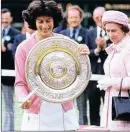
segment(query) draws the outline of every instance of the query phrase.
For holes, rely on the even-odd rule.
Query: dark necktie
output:
[[[72,39],[75,39],[76,29],[73,29],[73,32]]]
[[[2,33],[2,37],[6,36],[5,35],[5,29],[3,29]]]
[[[102,32],[102,30],[100,30],[100,37],[103,37]]]

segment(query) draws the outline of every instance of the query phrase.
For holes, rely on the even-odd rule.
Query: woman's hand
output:
[[[106,91],[109,87],[113,85],[113,79],[109,77],[104,77],[104,79],[98,80],[98,84],[97,87],[101,90],[102,90]]]
[[[89,55],[90,53],[90,51],[87,45],[83,44],[80,44],[79,47],[79,53],[82,55]]]
[[[29,109],[32,104],[33,103],[29,100],[25,101],[26,102],[22,101],[19,101],[20,104],[20,108],[25,109]]]

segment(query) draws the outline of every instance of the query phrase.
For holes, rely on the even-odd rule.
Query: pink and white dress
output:
[[[25,110],[23,115],[22,122],[21,130],[28,131],[56,131],[73,130],[77,130],[79,127],[78,121],[78,117],[76,113],[73,101],[66,103],[60,104],[62,103],[53,103],[47,102],[43,100],[39,97],[35,95],[32,95],[30,99],[32,102],[32,104],[30,108]],[[15,90],[16,96],[18,100],[19,101],[28,95],[31,90],[27,84],[25,77],[25,62],[30,50],[32,49],[34,45],[38,42],[35,37],[36,35],[36,33],[34,33],[30,38],[22,42],[18,47],[16,51],[15,60],[16,79],[15,82]],[[53,35],[57,35],[59,34],[55,34]]]
[[[128,90],[130,90],[130,36],[128,35],[127,35],[117,44],[112,44],[108,47],[106,49],[108,56],[104,64],[104,67],[105,75],[115,79],[115,83],[111,87],[106,90],[105,97],[105,101],[103,110],[101,120],[101,125],[102,127],[106,127],[110,129],[110,130],[125,131],[130,131],[130,122],[126,121],[113,121],[112,118],[112,97],[114,96],[118,96],[119,91],[120,87],[121,79],[124,78],[123,81],[122,87],[122,91],[121,95],[124,96],[128,97]]]

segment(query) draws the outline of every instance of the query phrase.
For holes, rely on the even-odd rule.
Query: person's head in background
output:
[[[1,11],[2,15],[1,14],[2,20],[2,28],[6,28],[11,24],[13,19],[11,15],[11,11],[9,9],[5,8],[4,7]]]
[[[104,11],[105,13],[105,8],[103,7],[98,7],[94,9],[93,14],[93,19],[97,27],[98,25],[101,29],[102,27],[102,18]]]
[[[127,15],[122,12],[119,11],[109,10],[110,11],[106,11],[103,15],[102,19],[103,25],[110,39],[114,44],[118,44],[118,42],[120,42],[125,35],[129,32],[129,28],[128,23],[129,21]]]
[[[37,30],[38,31],[36,35],[36,37],[39,39],[37,40],[41,40],[47,37],[52,36],[53,32],[52,32],[54,27],[55,27],[60,23],[63,18],[63,16],[61,8],[58,8],[57,3],[52,0],[33,0],[35,1],[31,2],[27,9],[22,12],[23,19],[28,23],[29,27],[30,28],[34,30]]]
[[[66,6],[66,12],[70,7],[74,6],[70,3],[69,2]]]
[[[79,6],[76,5],[74,6],[69,7],[67,11],[66,10],[66,15],[68,26],[71,28],[76,28],[80,26],[84,16],[84,12],[83,11]]]
[[[66,29],[67,25],[66,14],[66,12],[63,13],[63,18],[58,27],[57,26],[57,31],[54,32],[58,33],[63,30]],[[59,8],[63,9],[62,6],[61,2],[60,4],[59,2],[58,7]]]
[[[26,33],[26,32],[30,34],[31,34],[35,32],[35,30],[29,28],[29,26],[27,22],[25,20],[22,28],[21,33]]]

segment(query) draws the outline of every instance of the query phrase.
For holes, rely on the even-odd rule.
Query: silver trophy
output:
[[[36,44],[30,52],[27,58],[26,63],[25,69],[26,71],[26,78],[28,85],[32,90],[32,92],[28,95],[26,99],[28,99],[31,95],[35,93],[43,99],[49,102],[53,102],[58,103],[67,102],[76,98],[85,90],[88,84],[89,80],[91,76],[91,68],[89,58],[87,55],[80,55],[78,50],[80,45],[76,42],[64,36],[53,36],[55,37],[50,37],[43,40]]]

